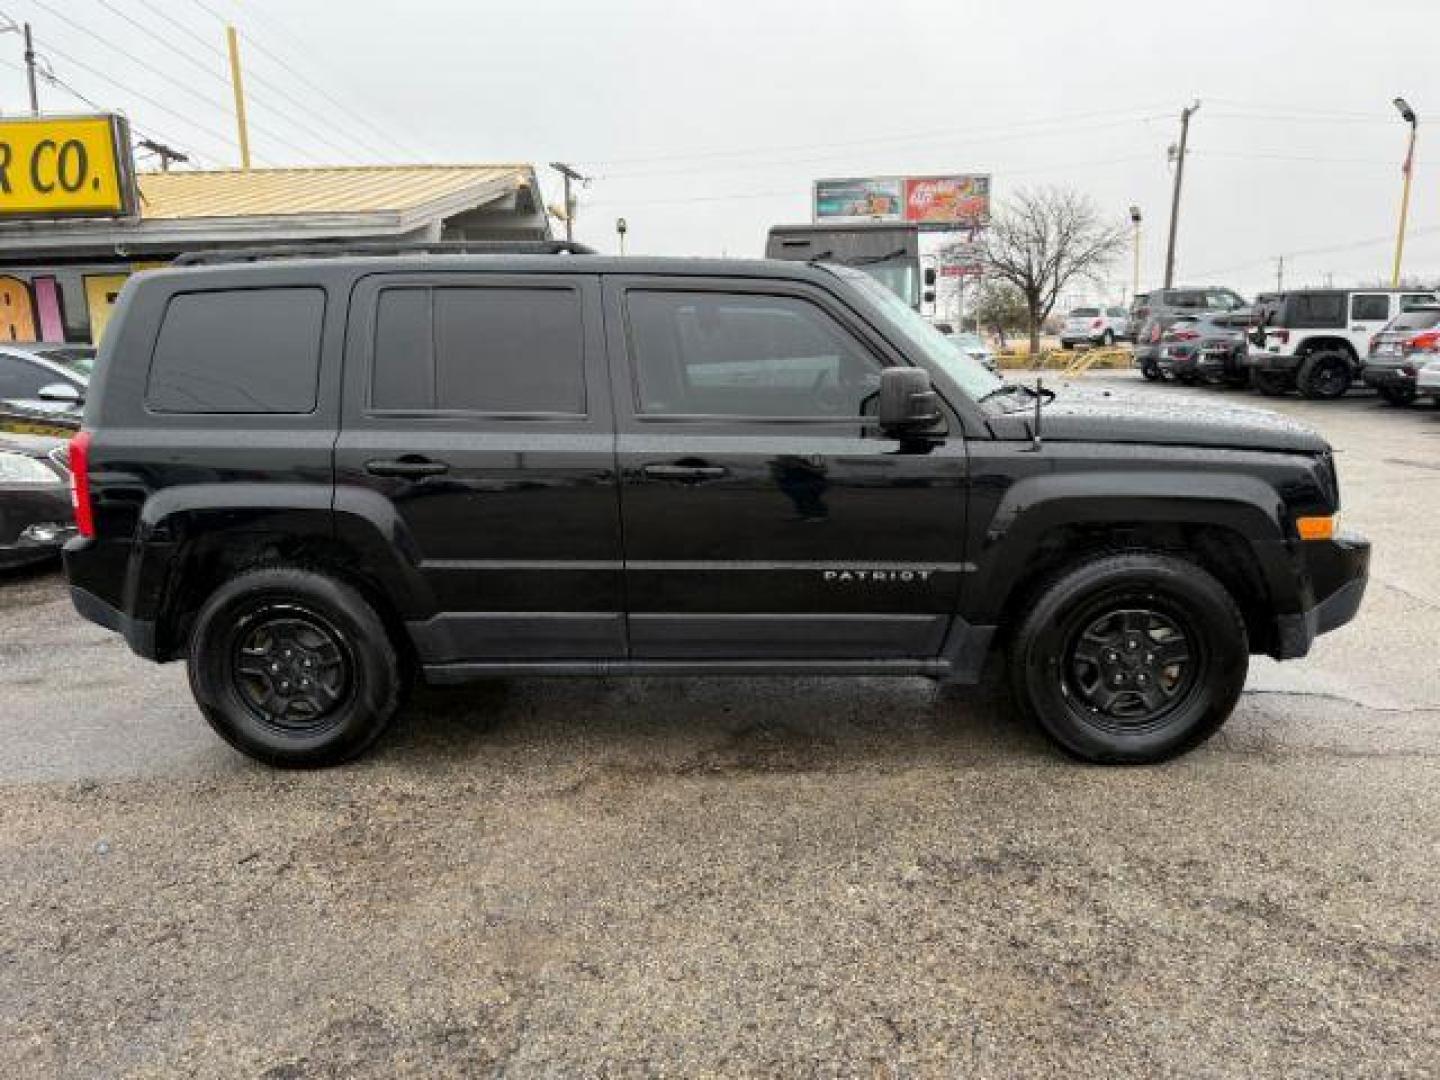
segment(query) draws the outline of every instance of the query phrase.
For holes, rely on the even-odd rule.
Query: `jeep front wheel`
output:
[[[1297,376],[1297,385],[1301,395],[1307,398],[1326,400],[1339,398],[1349,390],[1352,378],[1351,367],[1347,357],[1342,352],[1326,350],[1313,353],[1302,363]]]
[[[1064,571],[1045,586],[1012,640],[1009,658],[1010,688],[1023,713],[1068,752],[1098,764],[1140,764],[1164,760],[1199,744],[1223,724],[1238,700],[1248,669],[1248,641],[1244,620],[1228,592],[1215,578],[1197,566],[1172,556],[1139,553],[1100,557]]]
[[[318,767],[336,764],[361,754],[383,733],[399,708],[403,682],[399,658],[382,619],[353,587],[323,574],[291,568],[269,568],[241,574],[218,589],[202,607],[192,632],[188,668],[192,692],[206,719],[220,736],[247,756],[281,767]]]

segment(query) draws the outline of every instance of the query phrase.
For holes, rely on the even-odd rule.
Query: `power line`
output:
[[[283,120],[317,142],[330,147],[342,156],[359,161],[353,150],[343,147],[317,128],[301,121],[297,116],[270,103],[265,95],[257,94],[252,90],[249,95],[250,99],[266,108],[274,118]],[[229,79],[219,69],[207,65],[135,19],[112,5],[111,0],[97,1],[127,22],[164,43],[194,66],[228,87]],[[219,48],[170,14],[152,5],[149,0],[137,0],[157,17],[173,26],[216,57],[223,64],[228,63],[228,57]],[[299,109],[302,116],[308,114],[310,109],[259,73],[247,70],[247,82],[257,84]]]
[[[1168,114],[1155,113],[1150,110],[1131,108],[1123,110],[1108,110],[1037,119],[968,129],[951,127],[904,134],[849,140],[835,140],[806,144],[789,144],[783,147],[769,146],[698,152],[691,154],[671,154],[590,162],[596,168],[620,165],[656,162],[704,160],[726,157],[762,158],[765,154],[778,153],[784,154],[800,150],[814,150],[914,142],[935,139],[983,138],[989,133],[1020,138],[1029,136],[1021,129],[1056,127],[1073,129],[1075,124],[1090,119],[1116,118],[1116,124],[1168,118]]]
[[[112,41],[54,9],[46,0],[31,0],[34,4],[49,14],[129,60],[134,60],[129,52]],[[181,80],[162,75],[166,80],[193,98],[225,115],[230,111],[225,104],[207,96]],[[312,151],[298,145],[258,123],[253,123],[253,127],[267,138],[303,156],[314,156]],[[142,31],[155,37],[149,30],[135,23]],[[172,46],[162,42],[169,51],[178,52]]]
[[[1312,256],[1333,254],[1393,243],[1394,235],[1388,235],[1346,242],[1334,245],[1289,251],[1285,253],[1285,257],[1291,260]],[[1265,257],[1223,268],[1207,270],[1191,275],[1195,279],[1220,276],[1260,265],[1268,265],[1274,261],[1274,257]],[[1408,230],[1410,238],[1440,233],[1440,226]]]
[[[382,133],[376,126],[331,94],[321,86],[258,41],[253,33],[247,33],[243,36],[256,50],[328,102],[333,107],[348,117],[362,129],[372,133],[384,144],[396,146],[418,159],[428,155],[415,153],[396,140],[393,134]],[[195,5],[222,24],[228,24],[228,20],[202,0],[191,0]],[[358,139],[354,140],[382,158],[386,158],[388,153]]]

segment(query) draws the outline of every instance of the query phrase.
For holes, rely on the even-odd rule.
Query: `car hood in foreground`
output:
[[[1269,410],[1198,400],[1193,395],[1168,401],[1154,396],[1107,391],[1099,392],[1069,387],[1060,390],[1056,398],[1042,409],[1042,435],[1045,440],[1168,445],[1261,450],[1319,454],[1331,449],[1316,431]]]

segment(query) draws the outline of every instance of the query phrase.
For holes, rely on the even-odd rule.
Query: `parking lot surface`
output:
[[[1162,767],[1111,771],[1072,764],[1013,718],[995,686],[959,692],[914,679],[516,680],[417,694],[397,728],[366,761],[326,773],[283,774],[248,763],[213,737],[192,705],[181,666],[152,667],[76,615],[53,568],[0,578],[0,1076],[767,1073],[899,1075],[1427,1075],[1440,1071],[1440,555],[1433,535],[1440,498],[1440,409],[1392,409],[1362,395],[1339,402],[1265,401],[1234,392],[1139,386],[1129,373],[1087,377],[1093,387],[1273,406],[1316,426],[1337,446],[1346,521],[1375,542],[1370,592],[1357,620],[1295,663],[1257,659],[1236,716],[1206,747]]]

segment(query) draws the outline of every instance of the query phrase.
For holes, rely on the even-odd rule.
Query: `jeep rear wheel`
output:
[[[1059,574],[1045,586],[1012,641],[1009,658],[1011,690],[1023,713],[1068,752],[1098,764],[1141,764],[1163,760],[1199,744],[1221,726],[1236,705],[1248,669],[1248,641],[1244,621],[1231,596],[1214,577],[1193,564],[1170,556],[1139,553],[1096,558]]]
[[[1352,376],[1350,362],[1344,353],[1332,350],[1313,352],[1302,364],[1297,375],[1297,385],[1301,395],[1307,398],[1325,400],[1338,398],[1344,395],[1350,387]]]
[[[355,589],[324,574],[289,568],[272,568],[243,573],[217,590],[198,614],[191,641],[188,667],[192,691],[206,719],[221,737],[246,755],[273,766],[318,767],[343,762],[363,752],[383,733],[398,709],[403,687],[399,658],[382,619]]]
[[[1288,376],[1282,373],[1258,370],[1251,370],[1251,385],[1264,396],[1282,396],[1292,389],[1292,385]]]

